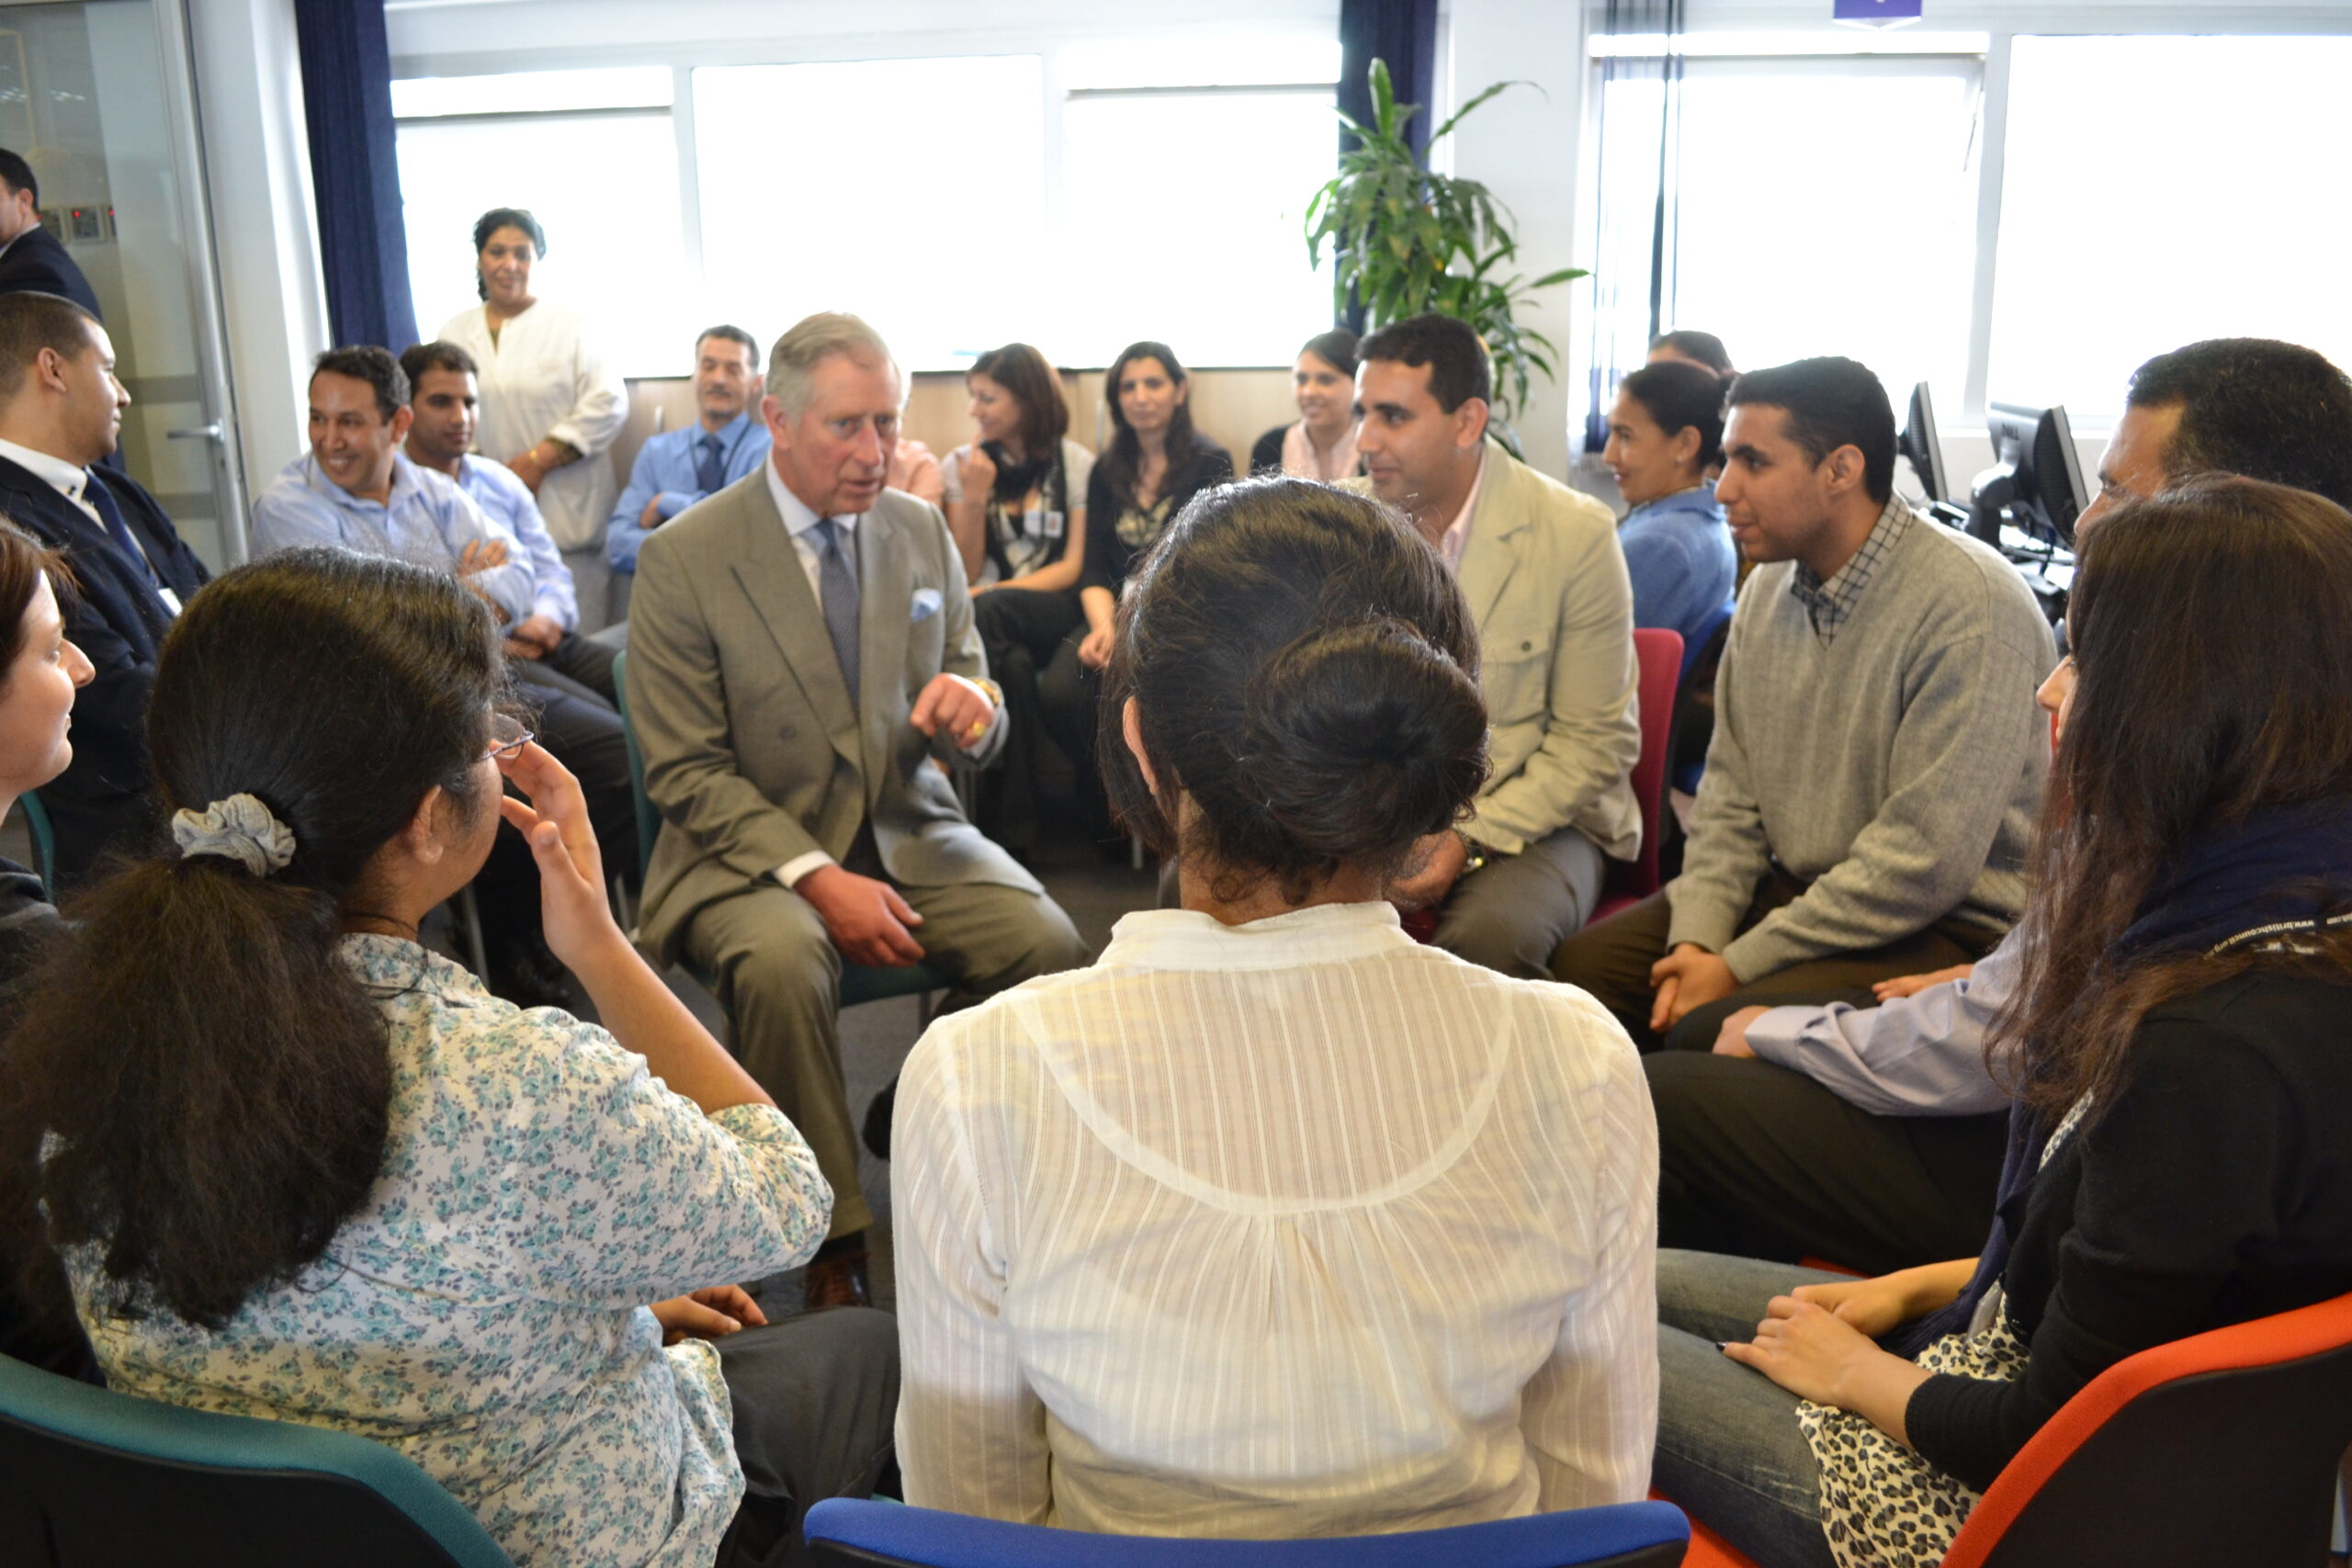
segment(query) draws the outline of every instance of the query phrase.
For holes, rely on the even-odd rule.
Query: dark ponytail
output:
[[[1487,716],[1477,682],[1475,624],[1449,571],[1406,522],[1370,498],[1302,480],[1272,477],[1208,491],[1183,511],[1145,559],[1125,598],[1102,710],[1103,770],[1120,813],[1161,852],[1204,859],[1219,872],[1218,897],[1238,898],[1259,878],[1273,876],[1286,903],[1298,904],[1344,865],[1390,875],[1407,864],[1419,840],[1460,820],[1487,776]],[[1163,793],[1156,799],[1124,742],[1122,708],[1136,698],[1143,743]],[[1180,835],[1170,816],[1179,788],[1197,807]]]
[[[318,548],[281,554],[226,574],[192,601],[164,643],[150,704],[149,747],[164,814],[248,793],[261,800],[295,840],[291,863],[265,878],[236,860],[161,847],[95,889],[74,910],[82,928],[37,985],[0,1074],[0,1179],[34,1172],[35,1192],[0,1194],[0,1210],[22,1224],[32,1198],[47,1204],[51,1244],[102,1246],[107,1310],[135,1314],[152,1306],[218,1328],[256,1291],[289,1280],[316,1258],[370,1190],[381,1165],[392,1078],[380,1012],[338,954],[346,914],[365,908],[368,866],[437,784],[472,820],[495,804],[477,768],[503,676],[486,608],[449,577],[390,559]]]

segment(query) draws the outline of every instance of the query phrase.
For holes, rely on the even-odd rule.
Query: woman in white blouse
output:
[[[898,1441],[911,1504],[1118,1534],[1298,1537],[1428,1528],[1638,1498],[1645,1489],[1657,1395],[1653,1313],[1655,1131],[1638,1057],[1619,1026],[1581,991],[1501,976],[1409,940],[1382,892],[1467,810],[1486,769],[1473,617],[1437,555],[1376,502],[1305,481],[1268,479],[1205,492],[1160,537],[1124,600],[1102,712],[1105,772],[1125,816],[1178,862],[1182,908],[1127,915],[1093,967],[1037,981],[933,1024],[906,1064],[893,1129],[903,1387]]]
[[[446,321],[438,337],[465,348],[479,367],[481,414],[476,450],[510,468],[533,492],[548,529],[574,577],[585,635],[607,620],[609,570],[604,552],[607,523],[619,490],[608,452],[628,416],[627,388],[589,338],[579,311],[532,293],[531,271],[548,249],[544,230],[528,210],[501,207],[483,214],[474,228],[478,287],[484,302]]]

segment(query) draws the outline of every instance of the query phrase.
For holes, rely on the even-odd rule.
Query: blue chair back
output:
[[[276,1563],[334,1562],[340,1568],[512,1568],[511,1561],[469,1512],[404,1456],[363,1438],[322,1428],[189,1410],[109,1392],[0,1356],[0,1561],[45,1568],[110,1568],[128,1563],[168,1564],[170,1568],[260,1568]]]
[[[1647,1501],[1422,1531],[1316,1540],[1257,1540],[1120,1537],[1014,1524],[873,1501],[831,1498],[812,1506],[804,1524],[812,1561],[828,1568],[1677,1568],[1690,1538],[1687,1518],[1671,1504]]]
[[[1695,630],[1684,648],[1677,685],[1688,682],[1692,671],[1711,651],[1720,652],[1720,645],[1736,606],[1736,596],[1712,611]]]
[[[36,859],[35,869],[54,901],[57,892],[54,870],[55,842],[53,825],[37,791],[27,790],[17,799],[25,816]]]
[[[640,886],[644,881],[663,821],[647,794],[643,759],[630,716],[627,682],[628,652],[616,653],[612,670],[618,711],[622,721],[631,784],[640,859]],[[948,979],[927,964],[877,967],[844,964],[841,979],[840,1004],[842,1008],[903,995],[922,995],[947,987]],[[712,989],[710,977],[696,975],[698,981]]]

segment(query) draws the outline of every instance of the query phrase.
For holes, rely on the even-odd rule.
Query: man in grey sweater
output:
[[[1677,1029],[1705,1051],[1728,1010],[1784,997],[1817,997],[1983,957],[2024,907],[2023,857],[2047,773],[2047,732],[2031,694],[2056,661],[2052,633],[2018,572],[1989,547],[1915,515],[1891,489],[1896,440],[1892,408],[1877,378],[1852,360],[1825,357],[1747,374],[1733,385],[1718,494],[1739,547],[1759,565],[1742,592],[1718,677],[1716,723],[1680,876],[1660,894],[1567,940],[1554,957],[1555,975],[1596,995],[1648,1050]]]

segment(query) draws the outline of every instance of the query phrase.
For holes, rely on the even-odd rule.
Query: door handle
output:
[[[166,431],[167,439],[204,439],[218,443],[226,439],[221,423],[216,421],[202,426],[187,429]]]

